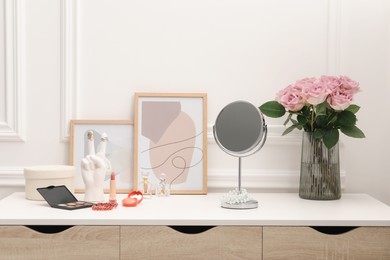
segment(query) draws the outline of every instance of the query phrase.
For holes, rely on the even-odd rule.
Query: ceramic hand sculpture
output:
[[[83,180],[85,184],[85,195],[84,200],[90,202],[100,202],[104,201],[104,193],[103,186],[105,178],[106,172],[111,172],[111,164],[109,160],[105,157],[106,151],[106,147],[108,139],[106,134],[104,132],[102,135],[98,153],[95,154],[94,139],[93,131],[92,130],[87,133],[88,143],[88,155],[81,160],[81,168]]]

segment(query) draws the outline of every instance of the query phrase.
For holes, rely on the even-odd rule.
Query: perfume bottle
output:
[[[142,192],[145,199],[149,199],[152,198],[153,186],[149,178],[149,172],[142,172],[141,175],[142,179],[138,186],[140,191]]]
[[[166,182],[166,175],[165,173],[161,173],[159,180],[160,178],[160,180],[157,186],[156,191],[156,195],[161,197],[165,197],[170,195],[170,190],[169,186]]]

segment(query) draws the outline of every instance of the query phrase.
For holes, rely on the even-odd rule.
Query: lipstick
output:
[[[110,186],[110,191],[109,202],[112,203],[116,203],[116,188],[115,173],[113,172],[111,173]]]

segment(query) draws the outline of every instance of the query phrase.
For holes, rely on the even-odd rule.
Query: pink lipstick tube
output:
[[[110,191],[109,202],[116,202],[116,188],[115,173],[113,172],[111,173],[110,184]]]

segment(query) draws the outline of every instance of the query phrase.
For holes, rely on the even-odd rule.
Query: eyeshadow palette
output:
[[[67,188],[64,184],[59,186],[52,186],[37,188],[37,190],[48,203],[51,207],[56,208],[68,210],[72,210],[91,207],[95,204],[83,201],[78,201],[74,196]]]

